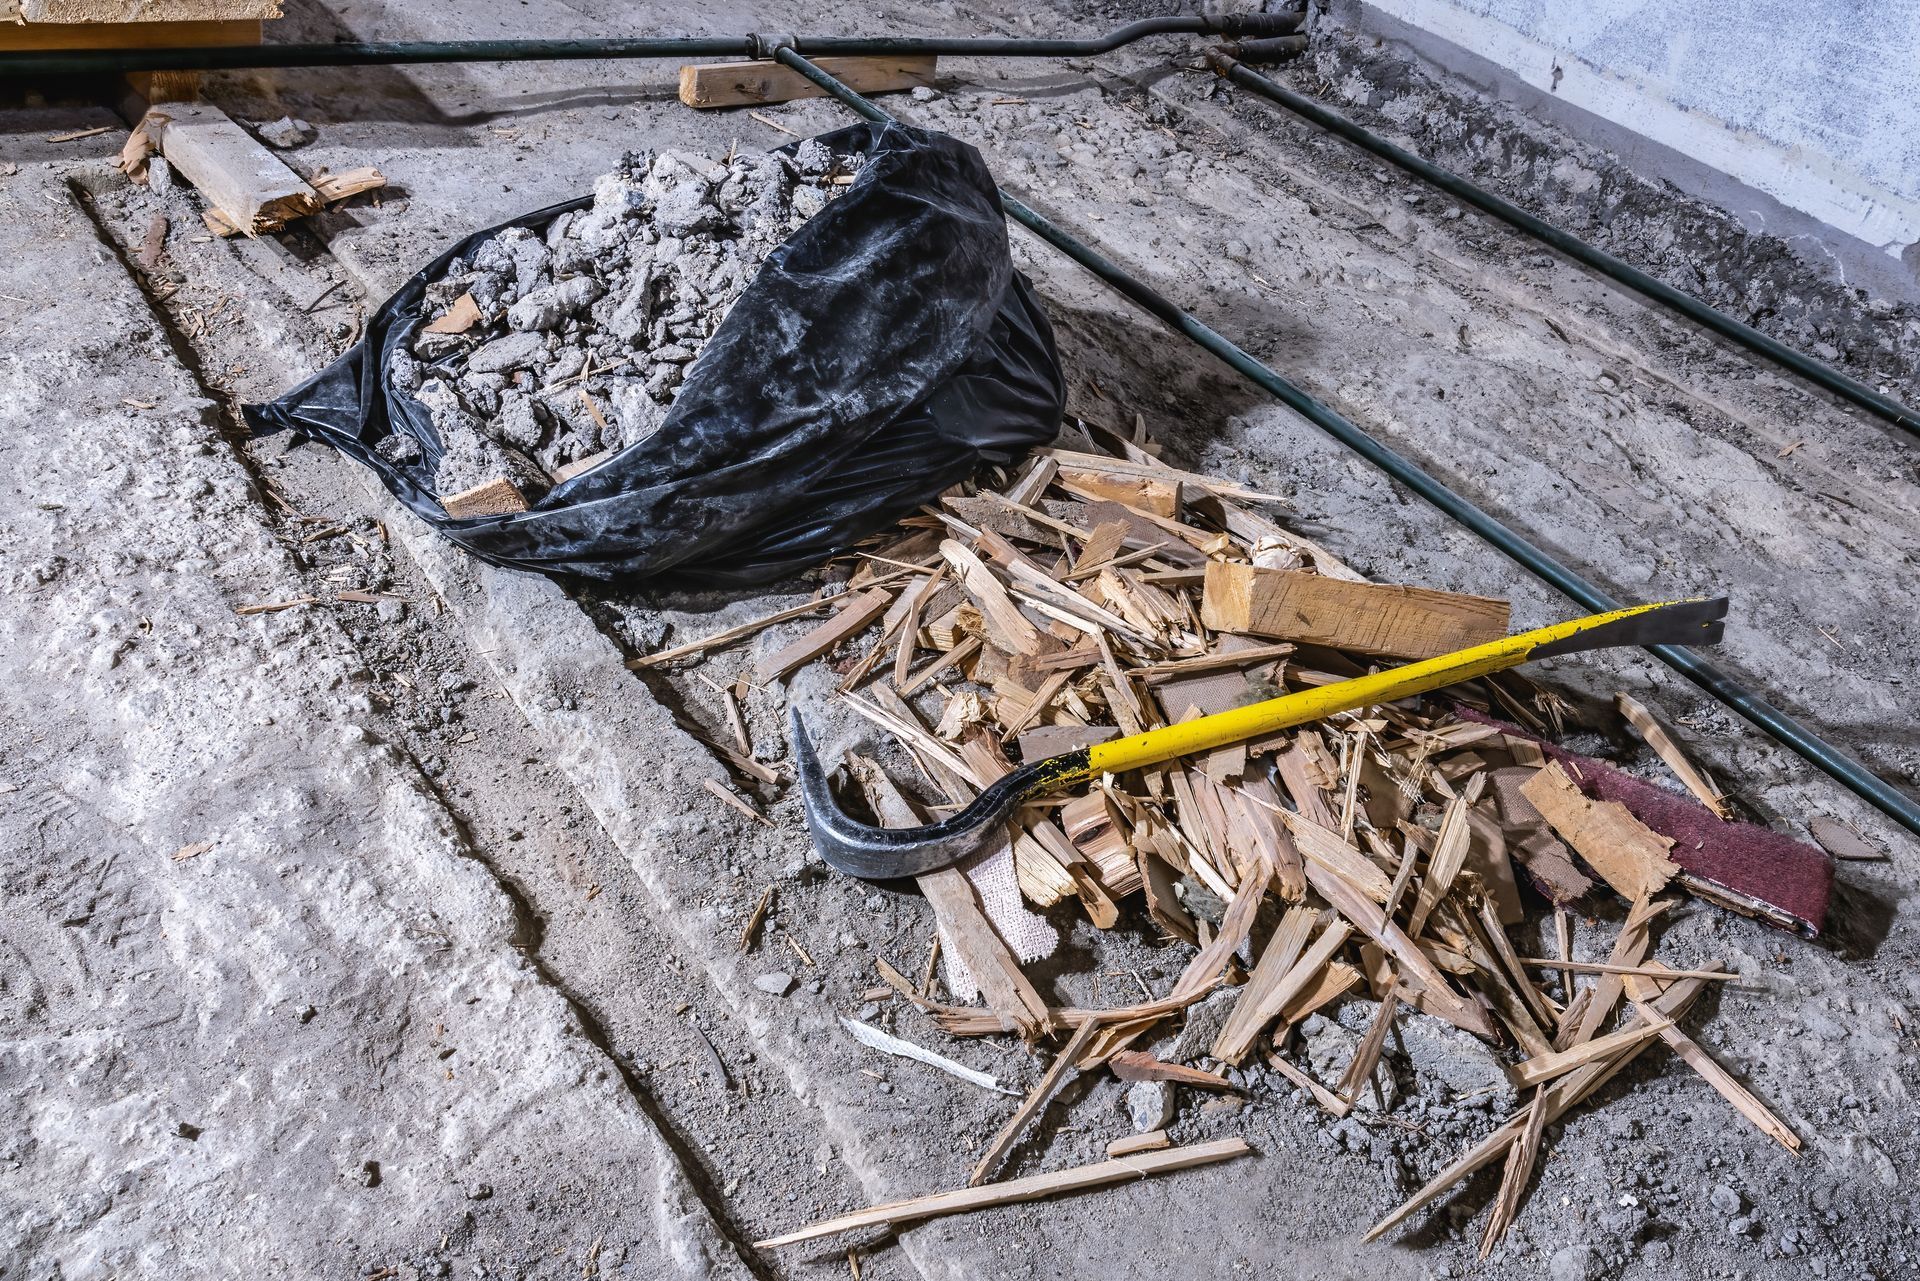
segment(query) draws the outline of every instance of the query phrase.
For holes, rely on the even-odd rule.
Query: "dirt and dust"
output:
[[[577,1172],[621,1135],[654,1132],[717,1232],[736,1243],[857,1204],[956,1185],[1012,1102],[851,1044],[836,1018],[851,1013],[1025,1087],[1042,1066],[1015,1045],[945,1042],[921,1016],[870,998],[875,954],[918,976],[932,927],[923,901],[827,875],[810,856],[792,791],[729,772],[696,737],[730,742],[722,689],[808,625],[796,622],[643,685],[618,660],[802,600],[818,579],[757,595],[571,597],[551,583],[464,562],[329,452],[234,440],[231,416],[214,408],[180,416],[181,448],[242,461],[262,483],[232,514],[302,562],[228,594],[245,603],[358,587],[407,599],[266,614],[267,653],[329,647],[364,669],[274,715],[283,725],[340,718],[330,699],[364,695],[396,749],[390,768],[454,825],[467,862],[404,845],[365,872],[376,887],[483,876],[519,923],[472,947],[474,966],[530,958],[526,996],[568,1031],[585,1073],[612,1072],[601,1091],[558,1087],[533,1107],[555,1128],[511,1143],[544,1154],[511,1176],[471,1165],[496,1194],[365,1234],[355,1263],[535,1276],[559,1248],[576,1267],[672,1274],[645,1249],[675,1239],[631,1177]],[[1911,691],[1920,676],[1897,609],[1920,537],[1910,446],[1259,105],[1233,101],[1176,40],[1094,63],[945,63],[939,92],[885,100],[905,117],[980,144],[1005,185],[1625,596],[1732,588],[1738,617],[1728,664],[1891,773],[1912,778]],[[1915,936],[1902,911],[1915,890],[1911,842],[1647,660],[1626,656],[1556,668],[1552,680],[1587,708],[1618,687],[1660,707],[1743,806],[1792,830],[1822,812],[1850,820],[1897,861],[1845,866],[1835,939],[1813,946],[1700,906],[1665,926],[1663,958],[1729,961],[1744,981],[1715,999],[1699,1036],[1809,1139],[1800,1159],[1767,1146],[1674,1060],[1649,1055],[1596,1104],[1549,1130],[1539,1183],[1493,1269],[1566,1281],[1617,1275],[1888,1276],[1913,1267]],[[201,240],[191,194],[134,192],[94,165],[95,209],[123,255],[92,246],[58,180],[86,167],[42,149],[0,186],[26,227],[125,272],[160,212],[172,221],[148,287],[173,354],[221,401],[275,394],[338,353],[366,307],[461,234],[589,189],[635,141],[723,156],[736,135],[765,147],[787,140],[760,123],[672,107],[666,68],[453,68],[356,77],[347,111],[336,72],[215,78],[213,96],[247,119],[313,121],[301,164],[379,164],[396,191],[273,241]],[[1489,1188],[1474,1183],[1388,1245],[1357,1246],[1356,1232],[1493,1121],[1471,1053],[1413,1022],[1397,1054],[1397,1108],[1329,1125],[1287,1082],[1255,1072],[1238,1116],[1176,1098],[1177,1140],[1245,1132],[1263,1158],[1079,1199],[930,1224],[862,1254],[864,1276],[1309,1275],[1336,1267],[1386,1277],[1464,1273]],[[1510,596],[1523,623],[1561,616],[1566,605],[1018,235],[1061,340],[1078,416],[1114,427],[1141,413],[1182,463],[1293,497],[1284,519],[1380,578]],[[1869,336],[1879,310],[1659,190],[1632,194],[1635,241],[1740,289],[1742,261],[1763,265],[1776,314],[1911,390],[1911,348]],[[58,610],[86,619],[117,591],[149,525],[104,516],[123,497],[104,444],[159,374],[126,373],[124,345],[75,345],[76,379],[61,384],[101,518],[66,529],[21,497],[6,536],[105,575]],[[1030,973],[1052,1001],[1112,1006],[1170,982],[1184,955],[1142,931],[1100,932],[1068,913],[1059,950]],[[99,1179],[124,1153],[74,1163],[95,1095],[40,1078],[33,1144],[11,1148],[10,1185],[133,1204]],[[1088,1161],[1133,1124],[1122,1083],[1101,1077],[1072,1086],[1010,1173]],[[77,1211],[21,1240],[31,1259],[187,1258],[172,1228]],[[55,678],[35,668],[15,684],[58,712],[31,768],[112,776],[112,725],[35,694]],[[1107,20],[988,8],[832,15],[833,25],[1052,34]],[[826,714],[837,677],[823,664],[744,700],[753,755],[778,765],[788,700]],[[17,897],[6,937],[18,949],[68,948],[85,975],[129,943],[56,923],[79,913]],[[356,946],[326,938],[287,949],[322,959],[375,1056],[406,1038],[356,976]],[[95,648],[230,619],[228,602],[194,595],[169,616],[120,599]],[[1428,89],[1369,53],[1322,73],[1361,112]],[[291,846],[361,811],[370,783],[276,810]],[[1496,180],[1502,130],[1608,170],[1568,141],[1483,106],[1469,119]],[[292,1223],[233,1211],[256,1238],[313,1275],[333,1263]],[[292,1019],[251,1029],[247,1053],[279,1082],[301,1080]],[[394,8],[368,20],[367,38],[471,35],[456,15]],[[226,917],[196,936],[204,964],[235,972],[267,964]],[[596,3],[519,10],[554,35],[634,21],[630,11]],[[92,677],[62,698],[152,721],[157,670],[124,697]],[[1334,1061],[1360,1029],[1358,1005],[1311,1027],[1309,1053]],[[763,112],[801,135],[845,124],[838,107],[816,100]],[[24,580],[7,616],[24,652],[53,599]],[[350,1181],[325,1204],[332,1216],[392,1216],[377,1188]],[[756,1260],[761,1276],[846,1273],[838,1252]],[[206,1174],[180,1233],[214,1218],[239,1164]],[[79,335],[94,321],[9,302],[9,324]],[[218,700],[249,678],[243,667],[165,674]],[[429,1185],[395,1143],[377,1156],[388,1191]],[[328,1089],[388,1088],[389,1070],[342,1060]],[[709,778],[754,799],[773,825],[753,823],[699,789]],[[156,521],[199,510],[186,481],[138,508]],[[503,1062],[522,1036],[502,1015],[470,1034]],[[329,929],[361,909],[346,895],[298,902]],[[859,725],[830,718],[822,749],[881,746]],[[124,862],[100,884],[151,896],[156,873]],[[205,837],[130,815],[156,851]],[[297,1177],[259,1166],[253,1195],[299,1197]],[[1682,231],[1703,217],[1729,239],[1714,263]],[[752,951],[737,937],[769,885],[774,905]],[[211,786],[190,794],[206,816],[246,817]],[[1603,951],[1614,921],[1578,928],[1580,955]],[[50,828],[22,849],[53,853],[85,838]],[[10,280],[6,292],[45,303],[48,274]],[[1405,127],[1439,127],[1451,100],[1432,98]],[[98,1015],[64,1007],[46,1016],[60,1036]],[[344,848],[385,852],[389,838],[340,830]],[[755,986],[772,971],[797,981],[785,996]],[[129,1046],[157,1047],[152,1030],[126,1022]],[[198,573],[239,572],[223,550]]]

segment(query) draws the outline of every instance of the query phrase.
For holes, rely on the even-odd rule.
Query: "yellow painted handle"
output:
[[[1612,644],[1695,643],[1718,638],[1717,625],[1700,638],[1668,634],[1644,615],[1698,602],[1669,602],[1635,606],[1544,627],[1423,661],[1342,682],[1313,688],[1089,747],[1090,774],[1118,773],[1240,742],[1344,712],[1419,694],[1524,664],[1544,646],[1559,654]],[[1597,633],[1587,646],[1580,643],[1587,633]]]

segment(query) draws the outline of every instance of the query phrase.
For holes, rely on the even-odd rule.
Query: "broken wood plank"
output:
[[[937,1217],[1037,1199],[1065,1192],[1075,1192],[1240,1157],[1254,1150],[1243,1138],[1233,1137],[1026,1177],[977,1188],[959,1189],[878,1205],[753,1243],[757,1250],[817,1239],[850,1230],[881,1225],[896,1226]]]
[[[764,684],[783,678],[815,658],[828,652],[866,627],[885,610],[892,600],[893,592],[882,588],[872,587],[848,597],[838,598],[842,603],[835,616],[762,660],[755,668],[755,683]]]
[[[1091,501],[1113,501],[1147,514],[1172,519],[1178,517],[1180,508],[1180,484],[1178,480],[1157,476],[1133,474],[1129,475],[1061,467],[1058,474],[1058,484],[1068,492]]]
[[[956,540],[948,539],[941,544],[941,553],[956,572],[979,607],[996,642],[1009,651],[1032,657],[1052,648],[1035,626],[1022,615],[1002,582],[973,550]]]
[[[769,59],[683,66],[679,70],[679,101],[694,109],[764,105],[825,95],[825,91],[791,68]],[[816,66],[856,91],[867,94],[901,91],[932,85],[936,76],[936,58],[931,55],[895,55],[871,57],[823,57],[812,59]]]
[[[1262,1030],[1279,1016],[1281,1011],[1313,982],[1350,933],[1350,926],[1329,914],[1320,938],[1309,951],[1306,944],[1319,914],[1298,903],[1288,909],[1260,957],[1209,1051],[1212,1057],[1236,1066],[1244,1060]]]
[[[1437,967],[1393,921],[1386,919],[1380,907],[1343,879],[1311,862],[1307,866],[1308,882],[1344,916],[1400,963],[1403,981],[1419,991],[1421,1009],[1487,1040],[1495,1040],[1495,1029],[1480,1006],[1464,999],[1449,985]]]
[[[1365,1035],[1356,1050],[1336,1089],[1338,1096],[1348,1103],[1356,1102],[1362,1088],[1372,1079],[1394,1021],[1394,1014],[1399,1002],[1397,985],[1379,1003]]]
[[[1347,1101],[1336,1095],[1276,1052],[1267,1057],[1268,1065],[1299,1087],[1309,1092],[1324,1109],[1336,1117],[1345,1118],[1352,1108]]]
[[[1664,1042],[1731,1104],[1765,1134],[1792,1152],[1798,1153],[1803,1143],[1795,1132],[1689,1036],[1670,1022],[1659,1034]],[[1648,1018],[1654,1012],[1658,996],[1652,982],[1636,975],[1626,979],[1627,994]],[[1683,976],[1681,971],[1664,971],[1659,977],[1678,980]],[[1653,968],[1664,970],[1656,961]]]
[[[1014,1031],[1031,1041],[1049,1024],[1048,1005],[1019,968],[1018,962],[985,913],[973,884],[960,868],[950,867],[915,878],[934,913],[943,943],[969,975],[1005,1030]],[[916,826],[924,819],[875,762],[857,756],[849,762],[882,826],[895,827]]]
[[[1537,1091],[1525,1114],[1525,1123],[1518,1138],[1510,1147],[1494,1209],[1482,1237],[1478,1258],[1484,1261],[1511,1224],[1537,1158],[1548,1110],[1541,1094]]]
[[[1694,765],[1668,731],[1646,707],[1621,691],[1615,695],[1616,707],[1694,797],[1722,820],[1731,820],[1732,813],[1724,797],[1705,774]]]
[[[1311,643],[1366,654],[1409,659],[1424,659],[1501,639],[1508,633],[1509,609],[1506,601],[1403,586],[1353,583],[1299,571],[1262,569],[1249,565],[1212,561],[1206,565],[1201,616],[1206,626],[1214,630]]]
[[[769,827],[776,826],[743,798],[716,779],[702,779],[702,788],[721,801],[751,819]]]
[[[1517,958],[1525,967],[1586,974],[1631,976],[1666,979],[1700,979],[1710,981],[1737,981],[1740,976],[1732,972],[1697,970],[1672,970],[1656,962],[1640,966],[1580,962],[1551,958]]]
[[[525,512],[529,509],[525,498],[516,486],[504,478],[497,478],[441,499],[442,507],[451,518],[468,519]]]
[[[1014,1113],[990,1142],[969,1176],[968,1186],[980,1186],[988,1179],[1031,1121],[1077,1070],[1078,1059],[1089,1041],[1102,1024],[1099,1019],[1088,1019],[1078,1026],[1063,1049]]]
[[[324,205],[319,194],[267,148],[216,107],[202,103],[171,103],[149,117],[165,116],[157,136],[161,153],[183,178],[192,183],[227,223],[246,235],[255,235],[279,230],[292,220],[319,211]]]
[[[1171,1141],[1165,1129],[1156,1129],[1144,1133],[1116,1138],[1108,1143],[1106,1151],[1108,1158],[1118,1158],[1141,1153],[1165,1149],[1171,1146]]]
[[[1236,1088],[1224,1076],[1183,1065],[1164,1061],[1145,1051],[1128,1050],[1111,1055],[1107,1065],[1116,1077],[1127,1082],[1162,1082],[1204,1089],[1231,1092]]]
[[[1132,668],[1132,675],[1157,683],[1173,678],[1228,669],[1238,669],[1283,659],[1295,652],[1296,647],[1289,642],[1265,645],[1250,645],[1241,649],[1223,649],[1212,653],[1161,663],[1145,664]]]
[[[1245,487],[1220,478],[1178,469],[1142,453],[1131,460],[1052,447],[1033,452],[1052,459],[1062,468],[1099,472],[1110,475],[1140,477],[1184,483],[1219,496],[1262,504],[1289,505],[1289,500],[1281,496]]]
[[[1344,962],[1335,960],[1326,966],[1313,984],[1281,1009],[1280,1019],[1285,1024],[1294,1026],[1322,1007],[1346,994],[1362,982],[1362,976],[1356,968]]]
[[[1567,1049],[1525,1059],[1513,1067],[1511,1074],[1517,1085],[1524,1087],[1538,1086],[1596,1060],[1637,1045],[1651,1038],[1664,1028],[1674,1026],[1669,1019],[1656,1022],[1644,1022],[1634,1027],[1580,1043]]]
[[[1510,1146],[1521,1139],[1530,1121],[1524,1112],[1512,1118],[1461,1157],[1444,1168],[1402,1204],[1367,1231],[1362,1240],[1372,1242],[1445,1193],[1450,1188],[1504,1155]],[[1544,1123],[1550,1124],[1602,1086],[1641,1053],[1650,1042],[1617,1052],[1613,1058],[1590,1064],[1552,1083],[1540,1097],[1546,1108]],[[1653,1005],[1654,1016],[1677,1019],[1703,989],[1696,981],[1683,981],[1672,986]]]
[[[1650,901],[1644,898],[1635,902],[1615,939],[1608,963],[1612,967],[1636,967],[1643,959],[1650,945],[1650,927],[1653,921],[1672,906],[1671,901]],[[1577,1024],[1570,1044],[1576,1045],[1593,1037],[1611,1016],[1624,990],[1624,977],[1617,974],[1602,974],[1591,990],[1591,997]]]
[[[1525,798],[1600,877],[1630,902],[1653,895],[1666,886],[1681,869],[1668,856],[1674,841],[1651,830],[1618,801],[1594,801],[1585,796],[1557,762],[1550,762],[1520,789]]]
[[[336,204],[358,194],[386,186],[388,180],[374,166],[361,166],[338,173],[322,173],[314,177],[311,184],[315,192],[326,205]]]
[[[1429,862],[1429,870],[1421,885],[1407,928],[1409,937],[1418,939],[1435,907],[1448,893],[1465,860],[1471,836],[1468,813],[1484,775],[1477,775],[1469,788],[1471,795],[1464,793],[1456,796],[1447,805]]]

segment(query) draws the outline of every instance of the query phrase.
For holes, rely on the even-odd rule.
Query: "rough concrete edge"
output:
[[[509,959],[557,999],[583,1054],[604,1054],[615,1077],[628,1085],[624,1095],[634,1110],[634,1122],[646,1126],[659,1178],[653,1200],[653,1222],[661,1245],[684,1275],[717,1275],[713,1257],[733,1255],[752,1274],[755,1260],[708,1209],[680,1154],[622,1067],[588,1029],[578,1002],[536,957],[502,939]],[[105,159],[60,167],[47,183],[73,206],[78,224],[125,273],[130,292],[174,350],[183,375],[208,405],[222,405],[223,397],[210,387],[190,345],[154,299],[92,205],[92,197],[114,173]],[[503,906],[503,917],[522,929],[529,906],[470,843],[444,801],[412,760],[385,739],[369,739],[371,758],[386,762],[397,772],[396,784],[417,800],[435,832],[487,879]],[[233,437],[222,434],[212,444],[243,477],[256,498],[263,490],[259,470]],[[327,633],[340,653],[355,653],[354,641],[337,619],[323,613],[306,624]],[[260,518],[261,533],[268,543],[281,548],[287,574],[301,576],[268,519]],[[368,731],[348,724],[349,735],[364,736]]]
[[[671,843],[708,847],[712,841],[667,807],[681,797],[693,802],[702,780],[727,778],[708,748],[681,728],[641,681],[625,672],[622,653],[558,582],[539,574],[502,569],[475,560],[422,524],[362,469],[355,468],[383,518],[543,742],[602,828],[626,858],[658,909],[658,925],[699,961],[711,986],[785,1076],[796,1098],[819,1111],[828,1137],[868,1196],[877,1202],[895,1195],[856,1106],[839,1099],[837,1078],[819,1075],[798,1043],[840,1036],[833,1011],[781,1008],[793,1022],[771,1018],[723,930],[697,928],[706,917],[654,855]],[[909,1234],[897,1240],[914,1268],[925,1277],[955,1275],[952,1260]],[[645,726],[627,725],[598,711],[605,706],[645,716]],[[721,810],[718,822],[745,837],[746,820]]]
[[[1920,303],[1920,268],[1906,264],[1897,245],[1880,245],[1863,238],[1864,220],[1853,231],[1796,207],[1744,179],[1583,106],[1560,93],[1545,89],[1480,53],[1412,23],[1381,7],[1381,0],[1334,0],[1320,20],[1337,22],[1355,36],[1379,39],[1419,66],[1440,77],[1461,79],[1496,101],[1505,103],[1590,145],[1617,155],[1625,165],[1651,180],[1668,182],[1687,196],[1727,211],[1751,232],[1783,239],[1814,270],[1897,302]],[[1879,202],[1920,222],[1920,211],[1892,192],[1878,192]],[[1776,146],[1755,142],[1752,148],[1767,147],[1777,170],[1793,166],[1792,156]],[[1910,226],[1920,244],[1920,227]],[[1841,189],[1837,177],[1827,184]],[[1866,192],[1851,193],[1865,201]],[[1855,185],[1870,188],[1863,178]]]

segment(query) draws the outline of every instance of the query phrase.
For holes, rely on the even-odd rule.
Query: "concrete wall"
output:
[[[1343,17],[1609,147],[1682,188],[1726,206],[1756,229],[1819,241],[1816,254],[1865,276],[1889,275],[1910,288],[1920,273],[1920,0],[1540,0],[1361,0],[1343,5]]]

